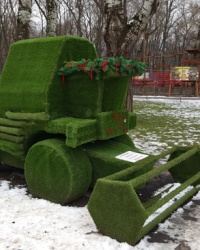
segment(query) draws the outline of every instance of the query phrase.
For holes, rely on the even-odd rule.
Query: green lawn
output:
[[[151,154],[156,154],[161,152],[175,145],[188,146],[196,144],[200,144],[200,101],[171,100],[139,99],[134,99],[134,111],[137,115],[137,126],[135,130],[131,130],[129,133],[135,143],[142,151],[147,152]]]

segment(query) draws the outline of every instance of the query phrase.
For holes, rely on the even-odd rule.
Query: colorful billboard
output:
[[[196,81],[198,80],[198,76],[199,74],[198,69],[197,67],[181,66],[178,66],[171,68],[171,80],[175,80],[188,81]]]

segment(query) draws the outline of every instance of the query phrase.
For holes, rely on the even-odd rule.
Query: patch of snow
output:
[[[173,205],[176,201],[183,197],[188,192],[194,188],[191,186],[188,187],[178,194],[171,199],[161,207],[159,208],[152,214],[148,217],[143,226],[145,226],[155,219],[157,217],[168,208]],[[174,183],[170,189],[166,192],[161,195],[161,198],[165,197],[168,194],[174,190],[181,185],[178,183]],[[155,193],[157,194],[161,192],[159,191],[157,192]],[[166,186],[165,189],[167,188]]]

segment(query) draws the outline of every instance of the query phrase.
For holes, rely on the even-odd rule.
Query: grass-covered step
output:
[[[3,140],[10,141],[16,143],[20,143],[24,141],[24,136],[17,136],[4,133],[1,133],[0,131],[0,139]]]
[[[34,113],[15,112],[13,112],[7,111],[6,113],[6,117],[13,120],[20,120],[24,121],[22,120],[33,121],[48,121],[50,117],[49,116],[48,114],[44,112]]]
[[[15,167],[22,168],[24,167],[24,158],[25,160],[24,151],[24,146],[22,142],[21,142],[17,140],[21,137],[8,136],[10,135],[5,136],[1,135],[0,140],[0,156],[1,162],[3,162],[7,164]],[[11,138],[12,137],[12,141]]]
[[[77,198],[86,192],[91,183],[92,174],[92,170],[90,162],[84,150],[80,147],[75,149],[67,147],[64,140],[54,139],[49,139],[47,140],[41,141],[33,145],[30,149],[25,160],[25,175],[28,188],[33,195],[33,196],[46,199],[56,203],[64,204],[69,202]]]
[[[62,117],[64,118],[60,118],[53,120],[50,121],[45,125],[44,130],[49,133],[60,134],[65,134],[66,136],[66,145],[73,148],[77,147],[85,143],[87,143],[93,141],[97,139],[97,123],[95,119],[85,119],[70,117]]]
[[[21,155],[23,151],[23,147],[24,148],[22,143],[19,143],[6,140],[0,139],[0,150],[11,153],[15,155],[18,155],[20,151],[20,153]]]
[[[23,129],[21,128],[8,127],[4,126],[0,126],[0,132],[3,133],[14,135],[24,135],[25,133]]]
[[[74,148],[85,143],[92,142],[90,141],[95,141],[97,138],[97,124],[96,120],[88,119],[75,119],[74,121],[66,125],[66,137],[67,137],[66,141],[66,145]]]
[[[1,163],[6,163],[8,165],[19,168],[23,169],[24,167],[24,161],[25,157],[22,153],[21,151],[10,152],[8,151],[1,151],[1,148],[0,150],[0,157]]]
[[[17,121],[5,118],[0,118],[0,125],[11,127],[17,127],[15,128],[19,127],[23,127],[28,124],[27,123],[26,121]]]

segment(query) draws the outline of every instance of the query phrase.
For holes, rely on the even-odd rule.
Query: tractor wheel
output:
[[[25,160],[25,176],[28,187],[29,190],[34,197],[43,198],[55,203],[65,204],[79,197],[85,193],[89,187],[91,183],[92,175],[92,168],[89,160],[86,154],[81,147],[75,149],[67,147],[64,140],[56,139],[49,139],[47,140],[41,141],[33,145],[30,149]]]

